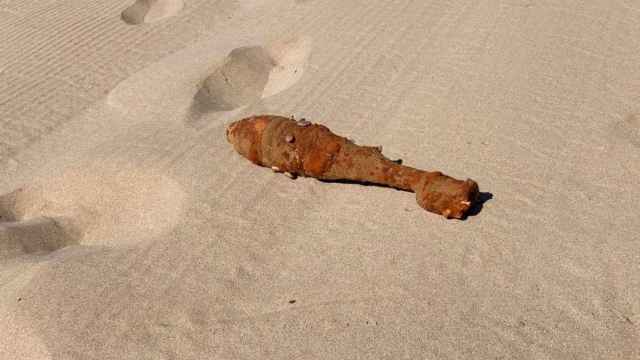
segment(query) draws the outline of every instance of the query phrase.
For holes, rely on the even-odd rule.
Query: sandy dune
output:
[[[640,205],[636,195],[640,190],[640,6],[631,0],[355,1],[320,0],[60,1],[31,2],[12,0],[0,3],[0,319],[0,359],[285,359],[408,358],[445,359],[640,359]],[[439,170],[459,178],[472,177],[488,195],[481,212],[465,221],[448,221],[418,208],[413,194],[380,187],[321,182],[305,178],[294,180],[253,165],[235,153],[224,137],[227,123],[259,112],[292,115],[321,123],[361,144],[383,145],[385,154],[418,168]]]

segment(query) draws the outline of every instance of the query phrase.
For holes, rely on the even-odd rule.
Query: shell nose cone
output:
[[[239,138],[244,137],[251,137],[253,127],[251,118],[246,118],[248,119],[243,119],[235,121],[229,124],[226,128],[226,135],[228,142],[232,143],[232,144],[239,140]]]
[[[256,116],[239,120],[228,125],[226,131],[227,141],[232,144],[236,151],[244,157],[257,164],[261,164],[261,148],[263,132],[273,119],[277,119],[277,117],[269,116]]]
[[[232,143],[242,138],[246,138],[254,142],[260,139],[264,130],[272,120],[279,117],[269,116],[254,116],[230,123],[226,129],[226,134],[228,141]]]

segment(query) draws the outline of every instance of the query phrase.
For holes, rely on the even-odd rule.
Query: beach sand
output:
[[[632,0],[352,1],[324,0],[200,0],[30,1],[11,0],[0,3],[0,359],[640,359],[640,21],[640,6]],[[464,221],[448,220],[420,209],[411,193],[381,187],[321,182],[307,177],[294,180],[252,164],[235,152],[225,138],[225,125],[246,116],[263,113],[300,117],[323,124],[360,144],[383,145],[386,157],[403,159],[406,165],[478,181],[485,201],[480,212]]]

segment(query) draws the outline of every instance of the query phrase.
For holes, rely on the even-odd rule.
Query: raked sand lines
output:
[[[178,13],[184,6],[184,2],[181,0],[136,0],[136,2],[123,11],[121,15],[122,20],[128,24],[133,24],[149,23],[161,20],[172,16]]]

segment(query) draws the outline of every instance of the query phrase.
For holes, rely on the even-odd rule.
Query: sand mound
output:
[[[136,0],[136,2],[122,12],[121,16],[122,20],[128,24],[134,24],[149,23],[161,20],[172,16],[179,12],[184,6],[184,2],[181,0]]]

